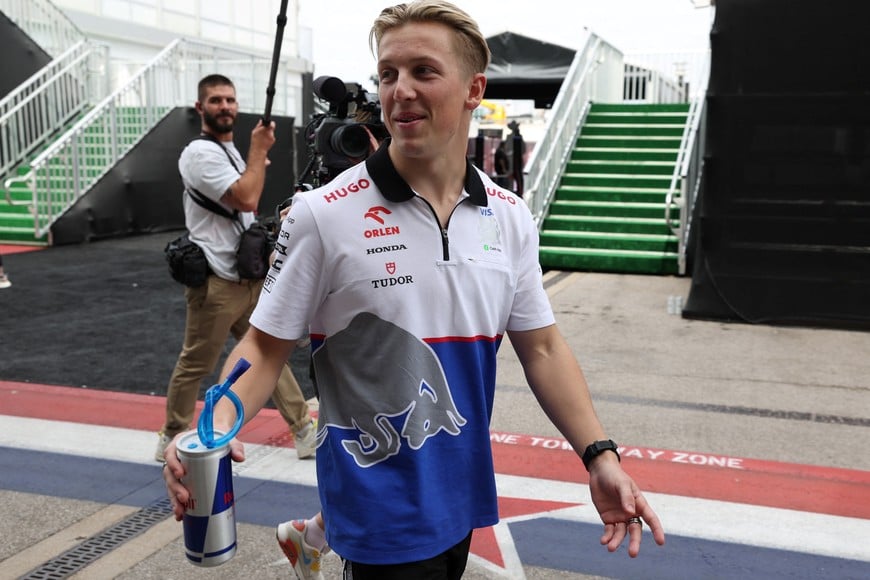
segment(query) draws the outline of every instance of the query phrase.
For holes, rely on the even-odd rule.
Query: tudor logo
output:
[[[395,276],[397,269],[396,262],[386,262],[385,267],[388,277],[379,279],[371,280],[372,288],[379,289],[405,285],[414,283],[413,276],[409,275],[403,275]]]
[[[367,219],[372,219],[382,225],[386,223],[380,215],[381,214],[390,215],[392,212],[386,208],[379,206],[375,206],[370,208],[363,216]]]

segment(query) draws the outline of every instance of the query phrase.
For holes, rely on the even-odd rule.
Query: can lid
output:
[[[185,433],[180,437],[177,444],[177,448],[180,452],[190,454],[201,454],[212,453],[223,448],[228,444],[218,447],[207,447],[201,440],[197,431],[193,430]],[[222,432],[216,432],[216,434],[222,434]]]

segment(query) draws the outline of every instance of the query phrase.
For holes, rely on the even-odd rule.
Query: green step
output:
[[[656,112],[688,112],[690,107],[689,103],[652,104],[644,103],[593,103],[590,108],[590,112],[629,112],[634,111],[639,113]]]
[[[603,160],[570,160],[566,167],[566,173],[599,174],[621,174],[644,175],[663,175],[672,176],[674,169],[674,162],[652,161],[625,161]]]
[[[549,216],[554,218],[564,216],[589,216],[635,218],[644,218],[653,219],[664,218],[665,203],[613,202],[583,201],[568,201],[557,199],[551,204]]]
[[[33,217],[31,213],[27,211],[20,213],[15,213],[3,212],[0,216],[0,227],[19,228],[23,228],[30,227],[31,231],[33,228]],[[24,209],[27,210],[26,206]]]
[[[543,221],[543,230],[595,231],[617,233],[631,233],[661,235],[670,235],[671,231],[663,219],[645,218],[631,218],[611,216],[576,216],[572,215],[548,216]]]
[[[47,235],[40,238],[34,237],[34,229],[32,225],[25,228],[5,227],[0,227],[0,243],[7,243],[33,245],[47,245]]]
[[[670,163],[672,168],[678,154],[677,148],[662,148],[656,149],[652,148],[606,147],[577,147],[571,151],[570,161],[619,161],[650,162],[657,161]]]
[[[622,174],[622,175],[567,173],[563,175],[560,186],[616,187],[639,188],[659,188],[667,190],[670,186],[672,175],[667,175],[651,176]]]
[[[668,188],[640,188],[618,187],[597,187],[562,185],[557,190],[555,195],[556,201],[582,201],[617,202],[664,203]]]
[[[678,274],[677,254],[673,252],[647,252],[624,250],[605,250],[590,248],[569,248],[542,246],[540,250],[540,260],[542,267],[546,268],[608,272],[648,274]]]
[[[33,217],[31,211],[29,204],[23,204],[13,196],[13,200],[17,202],[11,205],[7,203],[4,196],[2,201],[0,201],[0,207],[3,207],[0,211],[0,220],[7,216],[13,217],[20,215],[25,215],[29,218]],[[28,194],[26,201],[31,201],[32,197]]]
[[[668,125],[654,126],[639,124],[585,124],[582,129],[583,135],[634,136],[675,137],[679,140],[681,137],[684,129],[683,125]]]
[[[625,148],[638,149],[642,148],[657,149],[669,148],[677,151],[680,145],[682,134],[675,136],[638,136],[624,135],[616,136],[605,134],[597,135],[581,134],[577,142],[577,147],[584,148]]]
[[[626,112],[600,113],[592,111],[587,115],[586,124],[615,124],[613,125],[626,124],[660,125],[664,124],[684,126],[687,115],[682,113],[638,113]]]
[[[626,233],[594,232],[555,230],[543,230],[540,235],[540,245],[550,247],[610,249],[663,252],[676,252],[678,248],[678,239],[673,235],[634,234]]]

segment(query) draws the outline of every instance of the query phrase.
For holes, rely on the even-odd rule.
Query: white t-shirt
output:
[[[233,209],[221,203],[220,199],[239,178],[246,165],[240,153],[232,142],[217,143],[208,139],[196,139],[186,146],[179,159],[178,166],[185,188],[193,188],[231,213]],[[235,255],[242,231],[250,226],[256,215],[252,212],[238,212],[239,220],[230,220],[198,205],[185,189],[183,199],[186,226],[190,233],[190,239],[202,248],[215,275],[234,282],[239,280]],[[232,156],[239,171],[229,161],[227,154]]]

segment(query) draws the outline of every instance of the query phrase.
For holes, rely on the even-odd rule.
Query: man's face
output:
[[[227,85],[219,85],[205,88],[205,97],[197,105],[205,125],[214,133],[223,134],[232,132],[238,109],[234,87]]]
[[[463,61],[456,52],[455,32],[445,25],[430,22],[405,24],[384,34],[378,48],[379,95],[385,122],[394,144],[403,155],[416,158],[441,156],[455,147],[465,152],[471,112],[479,103],[485,87],[485,78],[480,74],[472,75],[463,66]]]

